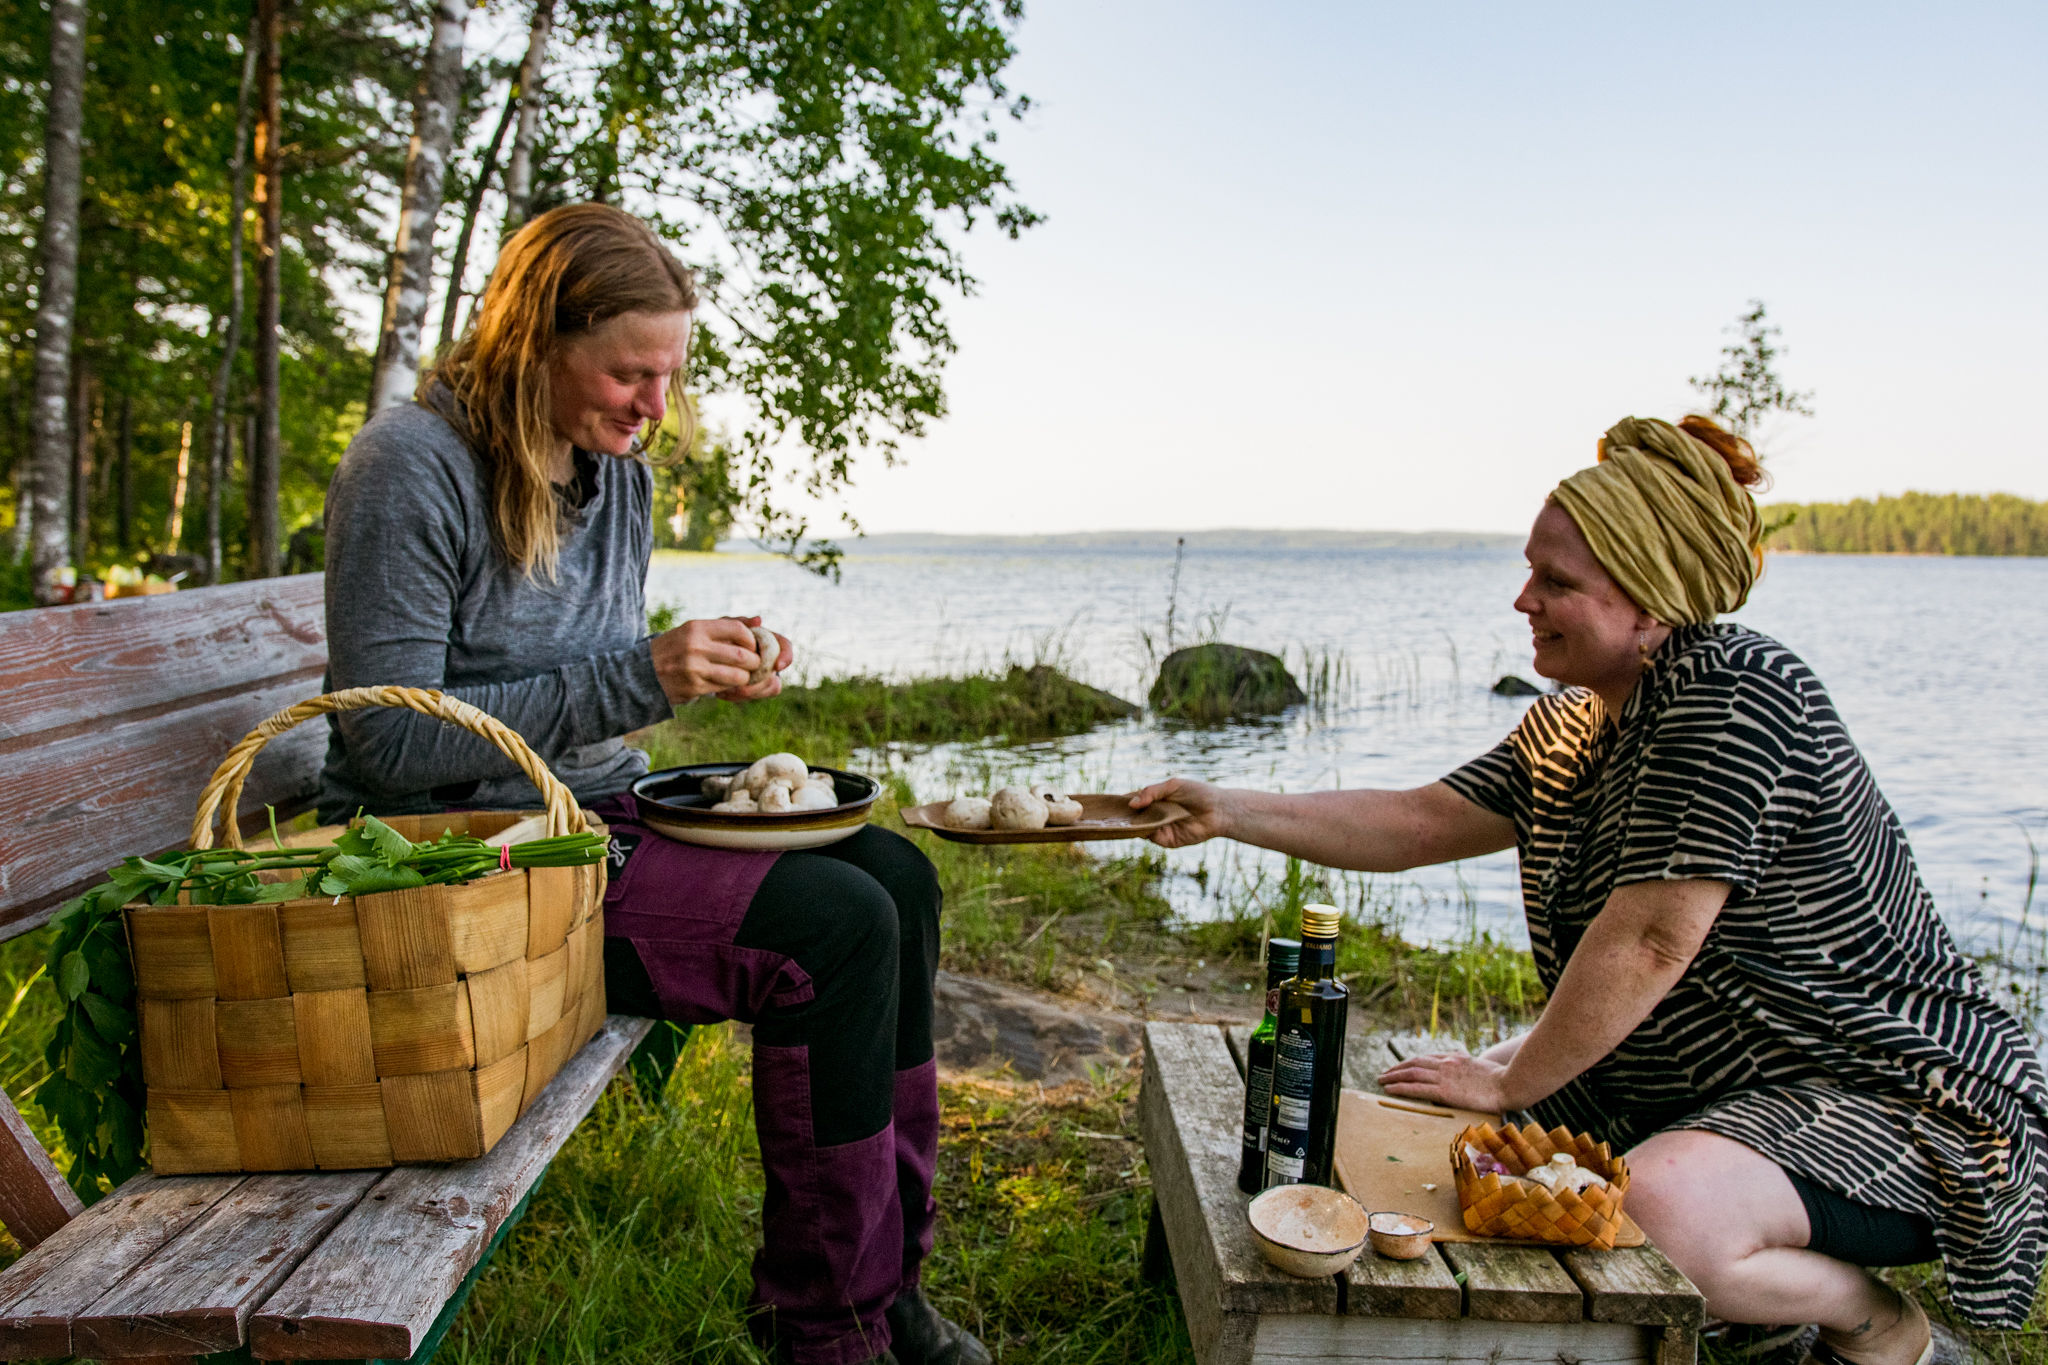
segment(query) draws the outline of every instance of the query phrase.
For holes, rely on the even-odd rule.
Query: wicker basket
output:
[[[1574,1135],[1561,1127],[1546,1133],[1533,1123],[1518,1128],[1510,1124],[1497,1131],[1489,1123],[1466,1128],[1451,1142],[1450,1155],[1465,1226],[1473,1234],[1612,1250],[1622,1224],[1622,1204],[1630,1179],[1625,1161],[1584,1134]],[[1607,1185],[1555,1192],[1530,1182],[1504,1180],[1497,1174],[1480,1174],[1465,1154],[1467,1144],[1494,1157],[1513,1174],[1522,1175],[1560,1152],[1571,1154],[1579,1165],[1607,1179]]]
[[[158,1173],[347,1169],[477,1157],[489,1150],[603,1023],[602,918],[604,863],[578,867],[501,870],[465,884],[250,906],[129,906],[127,920],[134,955],[152,1165]],[[515,732],[468,704],[420,688],[374,687],[331,693],[278,712],[237,744],[204,788],[192,833],[193,848],[211,847],[215,811],[233,812],[255,755],[269,739],[314,716],[374,706],[401,706],[471,729],[512,758],[543,793],[548,835],[599,829]],[[389,818],[408,839],[431,839],[448,830],[487,838],[523,818],[519,812]],[[221,821],[224,842],[241,844],[230,817]]]

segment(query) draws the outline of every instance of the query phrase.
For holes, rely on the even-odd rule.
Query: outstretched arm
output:
[[[1132,794],[1131,807],[1140,811],[1160,799],[1172,800],[1192,812],[1189,819],[1154,832],[1153,841],[1165,847],[1183,847],[1217,837],[1228,837],[1288,854],[1328,867],[1387,873],[1494,852],[1514,846],[1512,822],[1459,796],[1441,781],[1406,791],[1366,789],[1287,795],[1218,787],[1187,779],[1170,779]]]
[[[1732,887],[1714,879],[1634,882],[1615,889],[1574,952],[1536,1026],[1502,1057],[1500,1047],[1474,1058],[1461,1053],[1423,1055],[1406,1060],[1382,1074],[1380,1081],[1388,1093],[1490,1112],[1524,1108],[1552,1094],[1616,1049],[1677,983],[1701,947]]]

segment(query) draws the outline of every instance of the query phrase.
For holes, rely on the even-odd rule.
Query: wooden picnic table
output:
[[[1425,1258],[1401,1263],[1365,1253],[1344,1275],[1312,1280],[1288,1276],[1265,1261],[1251,1237],[1236,1179],[1241,1151],[1244,1040],[1250,1029],[1155,1021],[1146,1027],[1141,1129],[1156,1197],[1146,1263],[1155,1274],[1171,1263],[1199,1365],[1305,1365],[1315,1362],[1368,1361],[1389,1365],[1471,1361],[1507,1365],[1693,1365],[1704,1314],[1699,1291],[1653,1246],[1602,1252],[1464,1243],[1438,1243]],[[1345,1083],[1352,1089],[1375,1091],[1374,1076],[1399,1058],[1432,1048],[1428,1040],[1378,1034],[1349,1040]]]

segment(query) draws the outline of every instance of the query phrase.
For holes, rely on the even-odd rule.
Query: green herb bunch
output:
[[[68,1180],[87,1202],[142,1169],[144,1140],[141,1056],[134,1004],[135,982],[122,910],[131,905],[270,903],[321,895],[338,897],[469,881],[508,865],[521,868],[580,866],[604,859],[607,841],[592,832],[525,841],[502,849],[471,836],[445,833],[437,840],[414,842],[371,815],[327,845],[286,848],[273,830],[273,850],[208,849],[129,858],[109,871],[107,881],[64,905],[56,916],[48,971],[63,1004],[61,1017],[45,1053],[50,1073],[35,1093],[38,1104],[57,1126],[75,1156]]]

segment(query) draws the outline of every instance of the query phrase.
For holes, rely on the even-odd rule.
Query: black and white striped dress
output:
[[[1780,643],[1736,625],[1677,628],[1613,726],[1599,697],[1578,688],[1536,701],[1506,742],[1444,780],[1463,797],[1514,821],[1534,961],[1549,990],[1615,886],[1647,880],[1715,879],[1732,885],[1732,894],[1683,979],[1613,1053],[1535,1110],[1543,1123],[1591,1131],[1624,1149],[1665,1128],[1705,1129],[1743,1142],[1806,1178],[1863,1204],[1921,1213],[1932,1219],[1956,1307],[1980,1325],[2016,1329],[2026,1318],[2043,1265],[2048,1209],[2048,1096],[2038,1055],[2015,1020],[1995,1003],[1935,912],[1900,825],[1816,676]]]

